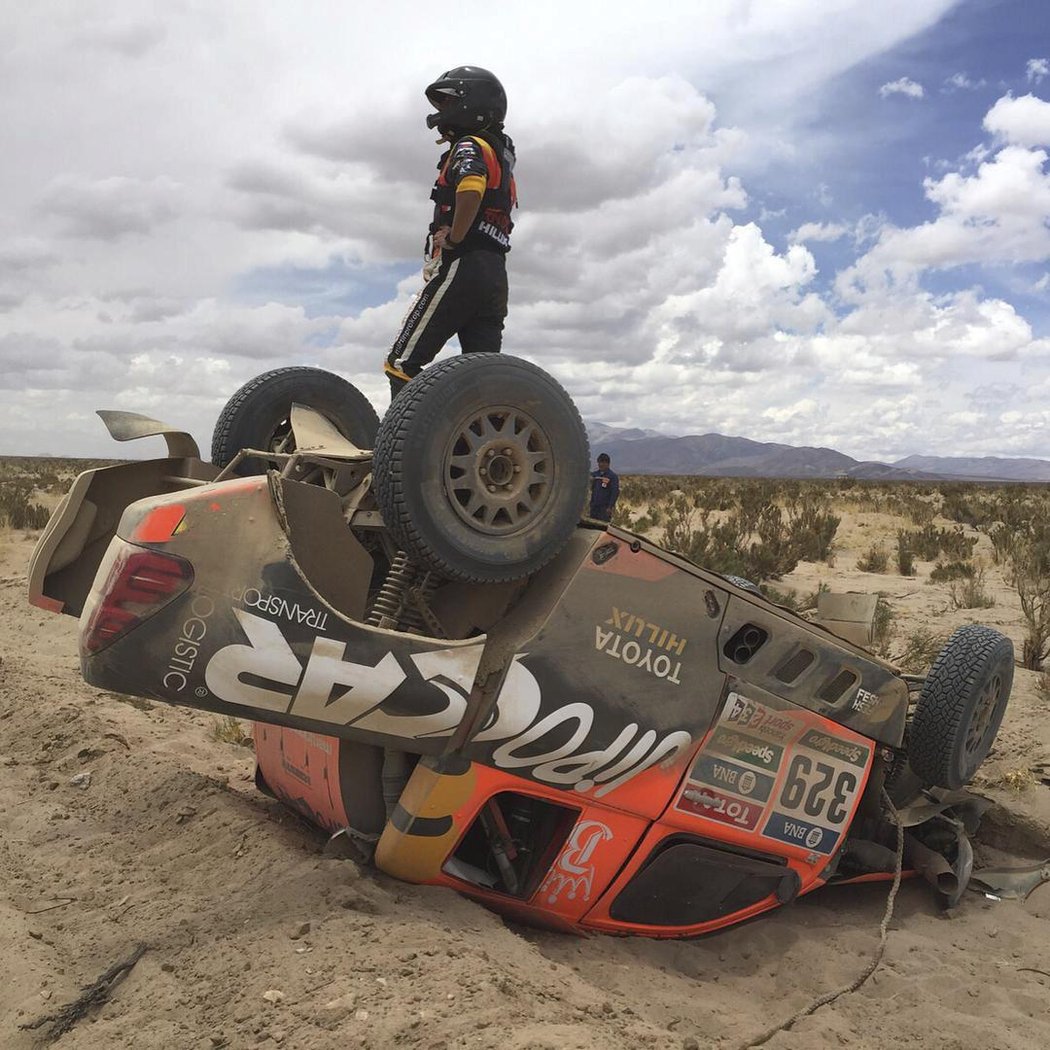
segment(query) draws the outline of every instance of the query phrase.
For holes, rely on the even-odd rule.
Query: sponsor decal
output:
[[[186,688],[200,651],[200,646],[208,631],[208,620],[215,610],[214,601],[205,594],[197,594],[193,599],[190,606],[189,615],[180,628],[179,635],[172,649],[162,681],[164,687],[180,694]]]
[[[672,631],[635,614],[613,607],[611,616],[605,621],[605,625],[612,627],[615,631],[647,641],[657,649],[665,650],[681,657],[687,644],[687,638],[680,638]]]
[[[697,785],[690,785],[685,789],[677,807],[700,817],[742,829],[752,831],[756,828],[763,813],[762,804],[739,799],[718,790]]]
[[[778,805],[786,811],[801,813],[807,817],[836,828],[842,826],[851,814],[860,779],[857,772],[840,764],[823,761],[802,751],[798,751],[792,757],[782,784]]]
[[[710,785],[731,791],[746,798],[764,802],[769,799],[774,785],[774,778],[712,755],[701,753],[690,774],[690,780]]]
[[[833,736],[823,731],[811,729],[805,733],[800,741],[800,745],[844,761],[861,768],[866,767],[870,753],[870,749],[858,743],[839,737]]]
[[[661,679],[676,685],[680,684],[679,674],[681,667],[681,661],[674,661],[665,653],[658,653],[654,656],[655,651],[651,646],[644,649],[634,638],[624,641],[623,636],[611,631],[603,631],[600,626],[596,626],[596,649],[631,666],[635,666]]]
[[[736,728],[756,733],[766,739],[776,742],[784,743],[797,733],[804,723],[789,714],[772,708],[736,693],[730,693],[721,721]]]
[[[369,732],[410,739],[450,736],[463,719],[483,648],[480,644],[419,653],[400,658],[390,650],[372,665],[347,659],[347,644],[328,637],[315,637],[304,667],[277,624],[245,610],[233,610],[248,643],[225,646],[212,656],[205,669],[206,688],[220,700],[266,711],[278,711]],[[586,702],[573,702],[543,712],[540,685],[518,655],[512,660],[489,722],[473,737],[471,744],[494,742],[493,762],[498,768],[520,770],[538,780],[604,796],[657,763],[666,767],[690,747],[693,738],[683,730],[662,735],[631,722],[604,748],[592,742],[596,711]],[[445,695],[445,703],[439,709],[405,711],[406,704],[386,705],[394,693],[405,683],[428,683]]]
[[[606,824],[593,820],[582,820],[575,826],[565,846],[541,886],[538,894],[549,904],[557,903],[563,892],[568,900],[574,900],[578,897],[583,901],[590,901],[596,866],[590,861],[599,844],[613,838],[613,831]]]
[[[248,588],[232,597],[239,602],[247,608],[275,619],[282,619],[320,631],[325,631],[329,612],[320,609],[302,605],[297,601],[292,601],[274,594],[269,594],[254,588]]]
[[[876,706],[882,698],[877,694],[859,687],[851,703],[852,710],[856,712],[864,712]]]
[[[705,751],[713,751],[731,758],[757,766],[765,770],[775,770],[779,767],[784,751],[783,747],[736,731],[727,729],[720,725],[715,730],[705,746]]]
[[[791,815],[774,810],[762,830],[763,836],[779,840],[797,847],[827,855],[831,853],[838,838],[838,832],[808,822]]]

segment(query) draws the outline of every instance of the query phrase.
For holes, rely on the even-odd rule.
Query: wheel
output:
[[[393,401],[380,426],[374,449],[373,487],[385,524],[402,550],[446,578],[478,582],[510,581],[531,574],[553,559],[572,535],[580,516],[588,488],[589,449],[585,429],[571,398],[553,378],[530,362],[500,354],[469,354],[442,361],[412,380]]]
[[[957,790],[970,781],[991,748],[1005,711],[1013,680],[1014,654],[1011,641],[995,629],[979,625],[967,625],[956,630],[936,658],[923,686],[909,733],[908,756],[910,767],[926,786]]]
[[[765,596],[759,587],[753,582],[745,578],[729,574],[723,574],[723,578],[732,584],[742,589],[764,598]]]
[[[294,366],[271,370],[249,381],[232,396],[221,412],[213,432],[212,463],[224,468],[243,447],[279,452],[295,450],[289,419],[292,402],[304,404],[325,415],[347,439],[363,449],[372,448],[379,425],[379,419],[372,405],[358,389],[341,377],[317,368]],[[244,461],[236,470],[243,475],[264,473],[267,465],[256,459]]]

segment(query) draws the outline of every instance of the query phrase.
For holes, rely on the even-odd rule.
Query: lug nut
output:
[[[485,476],[487,475],[487,470],[485,467],[481,467],[479,470],[480,475]]]
[[[521,469],[520,465],[514,465],[513,468],[513,472],[516,473],[520,473]]]
[[[487,486],[487,490],[491,493],[496,491],[496,489],[495,485],[490,484]]]
[[[490,458],[495,455],[495,451],[491,448],[486,451],[485,456],[486,454],[486,458]]]

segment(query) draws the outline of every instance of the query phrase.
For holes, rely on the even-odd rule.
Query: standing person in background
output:
[[[611,521],[619,494],[619,477],[610,468],[610,457],[602,452],[597,458],[597,469],[591,473],[591,491],[589,517],[602,521]]]
[[[505,255],[510,250],[511,212],[517,203],[514,176],[515,150],[503,127],[507,105],[505,90],[490,71],[472,65],[452,68],[426,88],[425,95],[437,111],[427,116],[427,126],[438,130],[449,148],[438,161],[439,174],[431,194],[435,207],[425,251],[424,288],[416,298],[384,363],[393,397],[435,357],[450,338],[457,334],[463,353],[500,352],[508,294]]]

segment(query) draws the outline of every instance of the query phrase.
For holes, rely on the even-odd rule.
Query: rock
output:
[[[163,962],[160,967],[163,972],[170,973],[174,972],[175,968],[173,964],[169,962]]]
[[[92,779],[92,772],[82,772],[73,776],[69,781],[69,785],[84,791],[90,786]]]
[[[33,930],[28,931],[30,938],[37,940],[41,940],[43,936],[42,932],[37,931]]]
[[[700,1050],[700,1045],[697,1039],[692,1036],[688,1036],[683,1039],[682,1046],[683,1050]]]
[[[362,1022],[368,1020],[369,1014],[367,1010],[360,1008],[355,1013],[355,1019]]]
[[[284,997],[284,993],[275,989],[265,991],[262,995],[263,999],[275,1005],[283,1001]]]
[[[290,939],[297,940],[310,933],[311,929],[311,925],[310,922],[303,922],[297,927],[295,931],[290,934]]]

